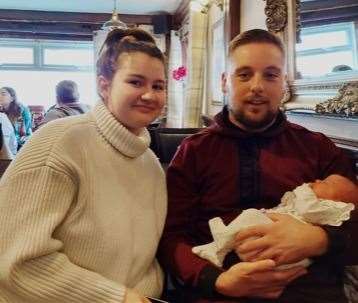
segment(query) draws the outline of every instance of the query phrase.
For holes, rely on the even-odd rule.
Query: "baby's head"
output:
[[[334,174],[329,176],[323,180],[317,180],[310,184],[312,189],[315,193],[318,198],[345,202],[350,203],[358,203],[358,186],[348,179],[344,177],[339,175]]]

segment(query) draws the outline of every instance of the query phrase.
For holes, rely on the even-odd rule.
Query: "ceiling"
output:
[[[117,10],[119,14],[137,14],[135,15],[147,14],[166,13],[173,14],[179,6],[182,0],[0,0],[0,9],[32,10],[47,11],[74,12],[101,13],[112,13],[116,1]]]

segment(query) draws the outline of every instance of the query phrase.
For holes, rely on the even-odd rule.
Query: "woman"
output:
[[[143,296],[159,296],[162,289],[163,274],[154,256],[162,231],[166,213],[166,191],[164,174],[157,159],[148,147],[150,140],[146,127],[160,114],[165,102],[165,67],[163,54],[155,45],[152,37],[141,29],[112,31],[106,41],[97,64],[98,91],[102,101],[86,114],[56,120],[39,129],[19,153],[0,182],[0,225],[2,236],[0,247],[0,296],[10,302],[102,302],[123,302],[127,303],[148,302]]]
[[[0,110],[6,113],[12,124],[14,128],[17,140],[18,148],[20,148],[25,142],[32,133],[32,119],[30,111],[27,107],[17,101],[16,93],[14,89],[10,87],[2,87],[0,90]]]
[[[14,129],[9,119],[5,113],[0,112],[0,126],[3,138],[3,145],[1,149],[0,150],[0,159],[13,159],[17,152],[17,140],[15,134]]]

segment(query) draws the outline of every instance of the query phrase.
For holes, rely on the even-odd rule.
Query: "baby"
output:
[[[289,214],[302,221],[313,224],[338,226],[350,218],[350,213],[354,208],[353,203],[358,203],[358,187],[353,182],[346,178],[339,175],[331,175],[323,180],[317,180],[312,183],[306,183],[298,187],[291,192],[285,193],[277,207],[267,210],[248,209],[244,211],[235,219],[229,224],[225,226],[221,218],[217,217],[210,220],[209,225],[214,241],[204,245],[193,247],[192,251],[199,256],[208,260],[221,268],[224,259],[227,254],[235,248],[235,235],[240,231],[248,227],[260,224],[269,224],[273,222],[265,213],[274,213]],[[307,266],[311,263],[306,259],[297,263],[281,265],[277,269],[285,269],[296,265]]]

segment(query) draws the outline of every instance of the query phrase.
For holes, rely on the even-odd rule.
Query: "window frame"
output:
[[[93,41],[77,41],[61,40],[21,39],[6,39],[0,38],[0,47],[6,47],[33,48],[33,64],[25,64],[27,63],[20,64],[10,63],[0,64],[0,70],[23,70],[46,71],[68,71],[89,72],[94,70],[94,64],[87,66],[66,65],[44,64],[44,54],[46,49],[89,49],[94,54],[94,48]]]

